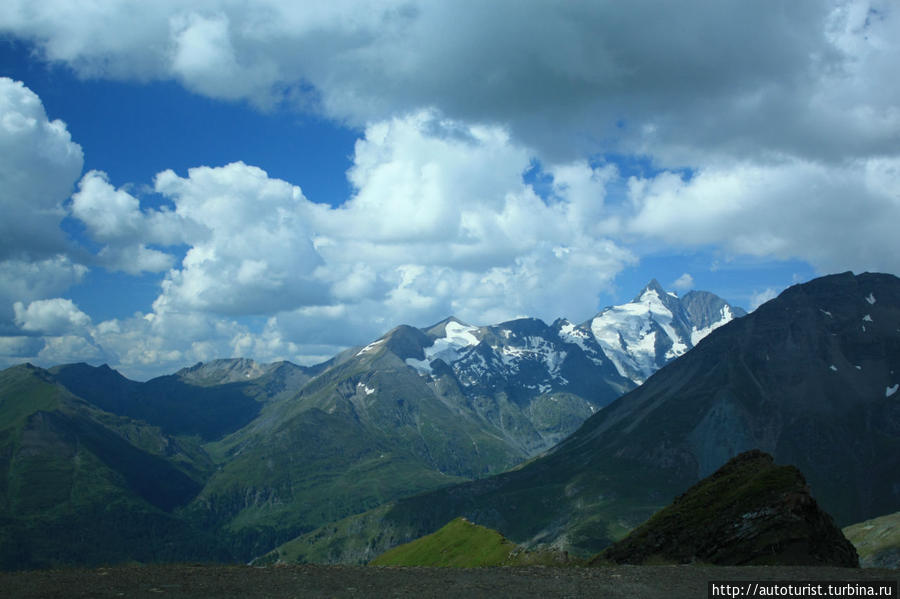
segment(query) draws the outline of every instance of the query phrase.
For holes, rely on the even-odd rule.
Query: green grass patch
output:
[[[464,518],[456,518],[434,533],[395,548],[374,559],[370,564],[376,566],[408,566],[453,567],[467,568],[535,564],[554,560],[549,553],[534,553],[526,551],[494,530],[472,523]]]
[[[869,520],[846,527],[842,531],[846,537],[856,548],[862,563],[889,551],[894,551],[900,553],[900,512],[891,514]]]

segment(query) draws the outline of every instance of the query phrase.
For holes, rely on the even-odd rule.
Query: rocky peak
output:
[[[632,301],[632,303],[640,303],[644,301],[645,296],[649,293],[654,292],[662,299],[670,297],[657,279],[653,278],[643,288]]]
[[[270,365],[261,364],[251,359],[243,358],[232,358],[228,359],[218,359],[207,362],[199,362],[193,366],[181,369],[175,374],[185,382],[198,385],[222,384],[245,381],[259,378],[268,372]]]
[[[666,561],[678,563],[700,562],[721,565],[820,565],[858,567],[857,552],[827,513],[820,509],[810,493],[803,475],[794,466],[777,466],[770,455],[758,450],[751,450],[734,457],[713,474],[697,483],[621,541],[609,547],[593,561],[639,564],[649,561]]]

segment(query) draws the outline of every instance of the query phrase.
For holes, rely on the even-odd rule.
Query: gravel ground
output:
[[[899,580],[900,570],[787,567],[636,566],[582,567],[559,568],[545,567],[464,569],[345,566],[276,566],[270,567],[169,565],[33,571],[0,573],[0,598],[105,598],[109,597],[232,598],[397,597],[541,597],[667,598],[706,598],[709,581],[773,580],[784,581],[867,580]]]

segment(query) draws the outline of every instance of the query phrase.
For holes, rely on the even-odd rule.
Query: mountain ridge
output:
[[[188,504],[177,507],[179,517],[217,535],[239,559],[249,559],[286,540],[327,523],[417,493],[506,470],[547,450],[635,383],[619,373],[587,329],[560,318],[550,324],[536,318],[523,318],[475,328],[452,316],[425,328],[400,325],[363,347],[350,348],[316,366],[306,367],[284,362],[265,364],[242,358],[221,359],[193,365],[146,382],[131,381],[104,365],[69,364],[52,367],[47,376],[94,406],[153,425],[174,441],[186,437],[202,444],[185,466],[203,485]]]
[[[736,319],[710,333],[691,351],[657,371],[641,387],[627,393],[586,421],[578,430],[546,453],[511,471],[400,501],[375,516],[358,516],[358,530],[391,529],[394,541],[414,539],[459,515],[496,530],[518,543],[566,547],[581,555],[595,553],[650,516],[679,493],[738,453],[757,447],[773,454],[779,463],[794,464],[803,472],[817,501],[841,525],[890,512],[900,508],[900,396],[896,395],[900,370],[900,279],[890,275],[841,273],[792,287],[744,318]],[[320,560],[323,541],[314,534],[296,542],[292,553]],[[340,538],[328,540],[328,559],[340,559]],[[364,546],[362,539],[347,539],[348,547]]]

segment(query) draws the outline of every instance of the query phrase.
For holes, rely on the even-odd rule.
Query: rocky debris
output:
[[[800,471],[792,466],[777,466],[770,455],[758,450],[751,450],[733,458],[713,474],[697,483],[621,541],[611,546],[591,561],[594,566],[607,562],[625,564],[670,563],[706,563],[720,565],[808,565],[858,567],[859,562],[856,550],[812,497]]]

